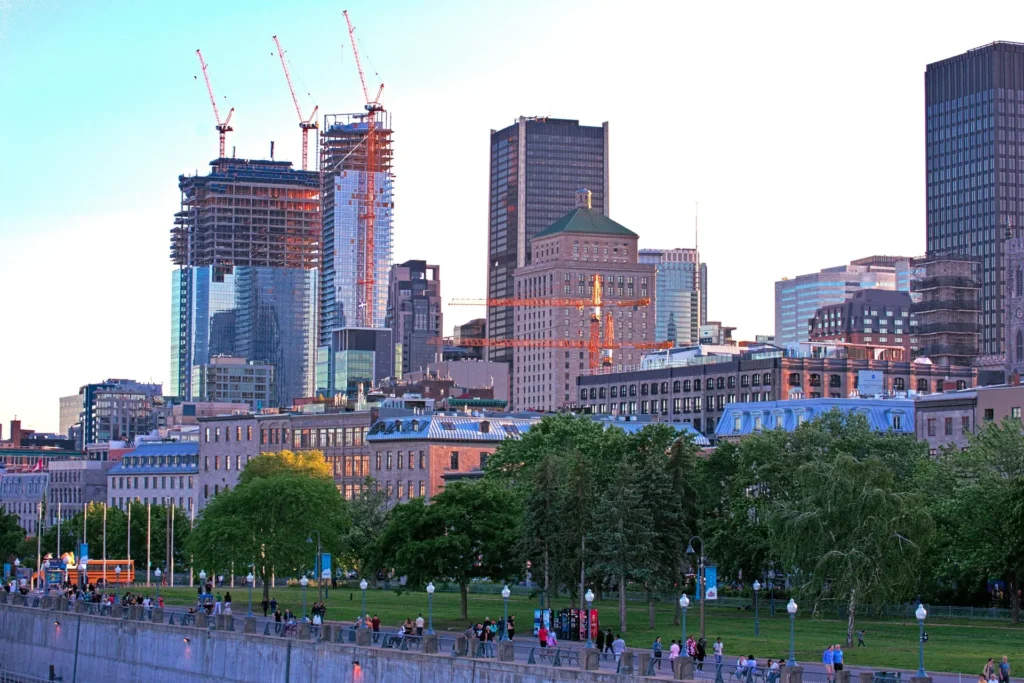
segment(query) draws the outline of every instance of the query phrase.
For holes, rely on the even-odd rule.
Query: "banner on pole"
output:
[[[316,578],[322,577],[324,570],[331,571],[332,557],[331,553],[321,553],[321,566]]]
[[[717,600],[717,566],[710,566],[705,568],[705,596],[707,600]]]

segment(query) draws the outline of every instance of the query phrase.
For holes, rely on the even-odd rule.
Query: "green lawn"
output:
[[[934,619],[926,625],[930,640],[925,646],[926,667],[931,671],[960,672],[976,677],[988,657],[1008,656],[1018,669],[1024,662],[1024,627],[999,622]],[[788,654],[789,622],[782,601],[777,601],[777,617],[767,617],[767,604],[760,614],[760,637],[754,638],[752,612],[716,607],[708,608],[706,633],[709,643],[719,636],[724,640],[727,663],[744,654],[755,654],[759,659],[784,657]],[[916,670],[918,646],[916,622],[897,619],[857,621],[858,628],[866,628],[868,647],[847,649],[846,658],[848,665]],[[797,659],[805,661],[819,661],[821,652],[830,643],[845,642],[845,620],[799,617],[796,622]],[[628,603],[627,645],[646,648],[658,634],[666,645],[681,634],[680,626],[672,626],[673,612],[671,605],[658,605],[655,630],[649,630],[647,606],[639,603]],[[393,591],[369,590],[367,594],[367,612],[378,615],[385,625],[394,626],[422,612],[427,617],[427,598],[424,593],[397,595]],[[434,629],[463,631],[467,623],[459,617],[459,597],[457,593],[436,593],[434,597]],[[328,620],[355,620],[360,608],[360,590],[347,588],[331,591],[326,603]],[[504,608],[499,595],[469,595],[470,619],[500,618]],[[516,616],[520,634],[529,637],[537,600],[514,596],[509,601],[509,611]],[[284,607],[300,613],[303,593],[298,587],[274,589],[271,594]],[[196,598],[195,588],[162,589],[166,604],[192,605]],[[612,600],[594,603],[600,612],[602,626],[618,631],[617,606]],[[248,590],[240,586],[231,590],[235,615],[247,612]],[[687,623],[689,634],[699,634],[699,608],[690,606]],[[307,601],[310,606],[317,598],[317,589],[307,588]],[[254,590],[254,612],[261,613],[258,603],[262,594]],[[557,609],[569,606],[566,597],[554,601]]]

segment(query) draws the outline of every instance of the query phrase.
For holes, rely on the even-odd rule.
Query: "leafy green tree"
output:
[[[666,470],[669,480],[669,498],[679,502],[678,521],[664,541],[666,548],[675,551],[674,569],[669,574],[675,577],[677,593],[682,591],[685,583],[687,561],[685,555],[685,549],[690,536],[697,533],[700,510],[697,489],[699,480],[698,459],[700,448],[695,442],[692,435],[688,434],[674,439],[669,450]],[[679,625],[681,613],[678,601],[674,599],[674,625]]]
[[[264,453],[250,460],[246,465],[239,478],[239,485],[247,483],[257,478],[265,478],[287,473],[300,474],[324,478],[333,478],[332,466],[327,463],[321,451],[313,450],[293,452],[288,450],[278,452]]]
[[[386,525],[389,509],[389,497],[384,487],[379,487],[374,479],[368,477],[364,480],[362,491],[349,504],[351,524],[341,535],[341,543],[342,557],[353,567],[357,568],[361,576],[369,578],[375,583],[378,571],[381,567],[381,550],[379,541]]]
[[[228,573],[232,565],[237,568],[253,565],[264,586],[263,597],[269,600],[269,581],[271,574],[292,574],[315,567],[315,549],[307,541],[311,530],[319,531],[324,551],[337,553],[340,548],[339,537],[350,525],[346,503],[330,478],[288,471],[268,476],[255,477],[213,498],[197,520],[196,526],[186,541],[186,552],[193,557],[192,565],[219,573]]]
[[[485,481],[456,483],[448,486],[427,505],[419,498],[392,509],[379,546],[384,549],[383,562],[397,574],[407,578],[405,589],[420,587],[431,581],[452,580],[460,586],[460,614],[463,619],[468,618],[468,585],[473,578],[507,579],[517,574],[518,568],[513,548],[519,533],[520,512],[514,496],[504,487]]]
[[[10,514],[2,514],[0,517],[0,556],[3,562],[12,562],[17,553],[19,546],[25,538],[25,532],[20,526],[19,520],[18,516]]]

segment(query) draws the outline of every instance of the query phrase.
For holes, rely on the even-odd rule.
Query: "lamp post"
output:
[[[161,581],[162,573],[160,568],[158,567],[155,571],[154,575],[157,581],[156,588],[156,596],[159,603],[159,593]]]
[[[927,611],[919,601],[919,605],[915,613],[919,626],[919,668],[916,677],[923,678],[927,676],[924,666],[924,652],[923,647],[925,639],[924,626],[924,621],[927,615]]]
[[[682,628],[681,649],[685,646],[686,638],[686,623],[688,606],[690,605],[690,601],[687,595],[684,592],[678,600],[682,613]]]
[[[331,570],[325,567],[321,573],[321,583],[323,586],[324,597],[325,599],[329,597],[329,587],[331,576]]]
[[[433,635],[434,631],[432,627],[432,598],[436,589],[432,582],[429,582],[426,588],[426,592],[428,593],[428,626],[427,635]],[[365,608],[365,602],[364,604],[364,610]]]
[[[207,591],[205,586],[207,575],[204,570],[200,570],[198,577],[199,577],[204,594]]]
[[[251,571],[246,578],[248,585],[248,599],[249,603],[247,617],[253,617],[252,606],[252,593],[255,577]]]
[[[703,593],[705,589],[705,545],[703,540],[699,535],[695,535],[690,538],[686,551],[688,555],[694,554],[693,541],[696,540],[700,542],[701,549],[698,558],[698,572],[696,584],[695,594],[700,606],[700,634],[701,638],[705,637],[705,601]]]
[[[770,568],[768,574],[768,587],[770,591],[770,616],[775,617],[774,587],[774,579],[777,578],[773,568]]]
[[[506,584],[501,592],[504,602],[504,617],[502,627],[502,634],[501,641],[509,641],[507,632],[508,624],[508,602],[511,592]],[[593,595],[588,589],[587,596],[588,602],[593,599]],[[588,647],[590,647],[589,640],[589,633],[588,636]]]
[[[307,621],[306,610],[306,589],[309,582],[307,577],[303,576],[300,581],[301,586],[303,591],[303,621]]]
[[[86,590],[88,577],[87,570],[88,562],[87,558],[83,558],[80,564],[82,576],[80,586],[83,592]]]
[[[797,664],[795,657],[795,618],[798,608],[797,603],[791,598],[787,605],[787,611],[789,614],[791,623],[790,642],[790,653],[786,665],[789,666],[796,666]]]
[[[312,535],[316,533],[317,539],[316,556],[315,565],[316,569],[313,577],[318,577],[321,569],[321,559],[322,555],[321,550],[321,537],[318,530],[313,530],[308,533],[307,539],[307,543],[312,543]],[[322,599],[322,581],[318,583],[318,599]]]
[[[361,615],[365,620],[366,612],[366,590],[368,586],[367,582],[364,577],[361,581],[359,585],[362,593],[362,611]]]
[[[759,629],[758,594],[762,587],[759,581],[755,579],[753,586],[754,594],[755,617],[754,626],[754,633],[755,637],[759,636]]]
[[[122,571],[120,565],[115,566],[115,601],[119,603],[119,591],[118,591],[120,579],[121,571]]]

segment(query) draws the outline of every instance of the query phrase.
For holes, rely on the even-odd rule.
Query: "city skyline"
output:
[[[486,295],[488,133],[523,115],[547,115],[610,124],[614,218],[640,233],[640,247],[692,247],[692,204],[701,201],[701,257],[711,264],[709,317],[737,327],[739,339],[772,331],[772,281],[875,253],[922,254],[925,246],[925,153],[924,72],[926,65],[1003,38],[981,10],[967,17],[900,6],[880,25],[871,5],[854,15],[820,13],[810,21],[795,4],[784,10],[751,5],[746,12],[666,6],[657,19],[612,5],[526,4],[509,14],[464,3],[433,12],[408,4],[395,13],[362,3],[349,6],[372,77],[388,83],[383,98],[398,132],[394,165],[401,182],[395,211],[393,263],[419,258],[445,267],[446,291]],[[0,87],[6,101],[24,104],[0,111],[0,142],[19,166],[7,164],[0,188],[0,286],[8,295],[7,327],[19,333],[0,336],[0,419],[20,416],[27,427],[52,432],[58,423],[58,397],[108,376],[167,382],[167,232],[180,197],[167,189],[175,176],[205,168],[216,153],[217,136],[194,50],[203,47],[218,96],[237,109],[227,144],[242,157],[266,158],[273,139],[277,158],[298,163],[300,136],[271,36],[280,35],[300,90],[313,93],[322,111],[356,111],[363,102],[339,6],[315,4],[301,14],[237,4],[203,10],[206,21],[196,23],[187,4],[160,11],[119,2],[100,9],[37,2],[0,4],[0,58],[9,66]],[[61,335],[13,321],[14,311],[50,316]],[[659,113],[673,121],[656,139],[632,121]],[[449,330],[483,311],[446,309]],[[62,161],[61,183],[41,183],[56,158]],[[864,52],[864,36],[893,49]],[[848,29],[838,36],[824,29],[840,19]],[[820,235],[856,235],[856,239],[813,239]],[[502,31],[481,31],[500,16]],[[96,304],[116,291],[116,306]],[[1024,11],[1004,7],[1009,20]],[[520,55],[524,35],[532,48]]]

